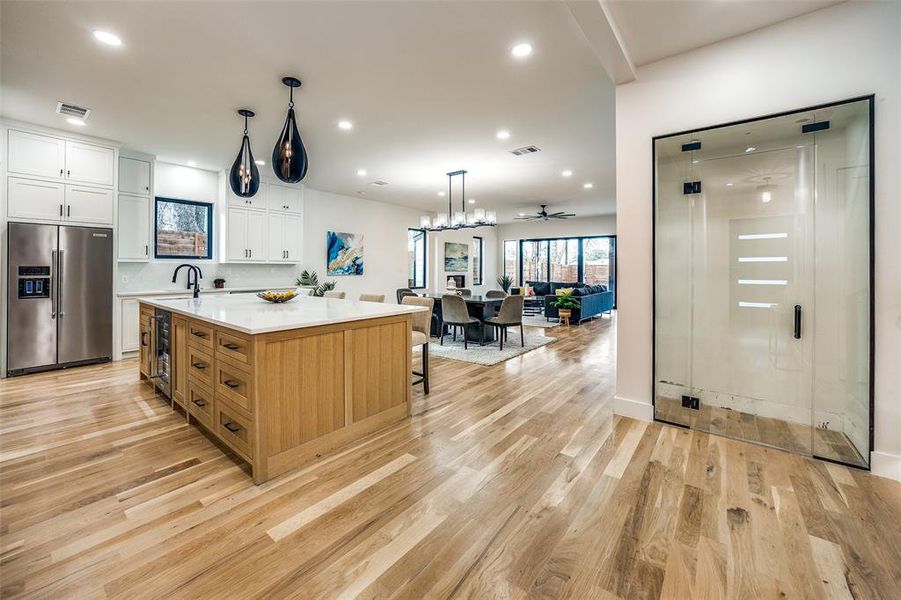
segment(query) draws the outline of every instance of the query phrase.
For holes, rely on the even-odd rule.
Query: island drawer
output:
[[[190,415],[202,423],[211,430],[215,430],[214,423],[214,395],[208,388],[195,382],[191,382],[188,386],[188,410]]]
[[[207,324],[189,319],[188,324],[188,343],[202,349],[212,351],[213,347],[213,328]]]
[[[212,386],[213,368],[213,360],[211,355],[207,352],[192,346],[188,346],[187,351],[188,358],[187,369],[189,377],[189,381],[199,382],[208,386]]]
[[[215,407],[216,423],[215,431],[222,440],[249,461],[251,453],[250,422],[226,405],[217,403]]]
[[[221,396],[249,414],[252,413],[252,386],[253,378],[251,373],[223,361],[216,361],[215,369],[214,390],[217,397]]]
[[[227,357],[248,366],[252,364],[252,342],[250,336],[230,331],[216,330],[215,337],[216,354]]]

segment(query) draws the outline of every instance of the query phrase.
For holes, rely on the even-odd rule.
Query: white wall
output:
[[[220,218],[214,227],[214,251],[212,260],[188,261],[199,266],[203,272],[202,286],[211,288],[213,279],[223,277],[228,287],[264,286],[293,286],[302,269],[317,270],[321,280],[332,279],[338,282],[338,289],[346,291],[349,297],[356,297],[363,292],[386,293],[386,301],[393,301],[395,288],[407,286],[407,227],[418,227],[420,211],[374,201],[328,193],[306,188],[304,192],[303,258],[299,265],[232,264],[220,262],[219,247],[224,238]],[[217,213],[223,210],[225,187],[224,174],[196,168],[157,162],[155,166],[154,186],[156,196],[212,202],[217,205]],[[182,272],[176,285],[171,282],[172,271],[180,260],[160,260],[147,263],[120,263],[118,292],[183,289],[186,275]],[[364,274],[359,276],[326,277],[326,234],[330,230],[364,234]]]
[[[466,229],[454,231],[432,232],[428,234],[429,254],[427,287],[431,290],[438,292],[445,290],[448,274],[462,274],[466,276],[466,287],[472,290],[474,294],[483,294],[489,290],[498,288],[496,283],[497,271],[497,228],[484,227],[477,229]],[[445,242],[463,243],[470,246],[470,267],[466,272],[452,271],[446,271],[444,267],[444,256]],[[473,285],[472,253],[473,239],[476,235],[483,238],[483,276],[481,285]]]
[[[901,244],[896,232],[901,228],[901,204],[898,200],[901,155],[901,45],[901,2],[853,2],[840,5],[639,68],[636,81],[616,88],[618,284],[617,412],[645,418],[651,418],[652,294],[652,136],[706,126],[875,93],[876,195],[876,394],[874,471],[901,480],[901,371],[898,367],[901,349]]]

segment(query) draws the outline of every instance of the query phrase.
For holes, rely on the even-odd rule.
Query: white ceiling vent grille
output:
[[[58,102],[56,112],[58,114],[75,117],[86,121],[91,112],[91,109],[82,107],[72,104],[62,102]]]
[[[541,149],[534,145],[530,145],[511,150],[510,152],[514,155],[518,156],[535,153],[539,152]]]
[[[376,186],[383,186],[388,185],[388,182],[383,180],[378,180],[371,182],[370,186],[371,185]]]

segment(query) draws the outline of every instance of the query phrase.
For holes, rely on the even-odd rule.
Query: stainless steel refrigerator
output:
[[[112,360],[112,300],[113,234],[112,229],[17,223],[9,223],[8,232],[7,374],[11,376],[32,372]]]

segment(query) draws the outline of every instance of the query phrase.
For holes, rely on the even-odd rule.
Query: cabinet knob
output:
[[[63,176],[64,170],[62,169],[60,169],[60,173],[59,174],[61,178]]]

